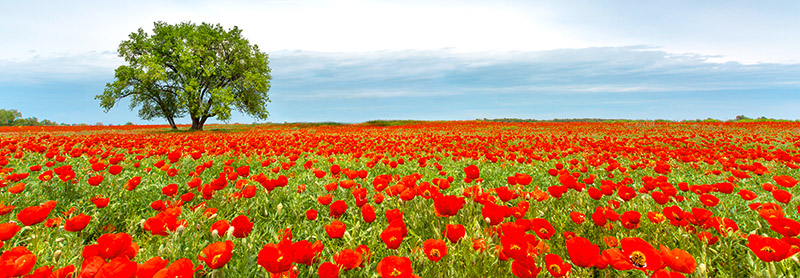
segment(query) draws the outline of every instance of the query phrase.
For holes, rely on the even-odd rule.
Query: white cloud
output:
[[[525,51],[634,45],[654,46],[671,53],[698,53],[715,56],[709,59],[715,62],[736,61],[749,64],[761,62],[800,63],[800,36],[794,35],[800,27],[800,17],[795,16],[800,4],[793,1],[772,1],[756,5],[746,2],[726,2],[724,7],[715,1],[624,2],[610,3],[603,1],[517,1],[509,0],[487,1],[367,1],[363,0],[299,1],[166,1],[146,0],[133,2],[29,0],[0,2],[0,25],[15,27],[0,29],[3,44],[0,59],[20,59],[39,55],[43,57],[57,56],[61,53],[77,54],[92,51],[114,51],[120,42],[139,27],[149,31],[154,21],[162,20],[172,23],[186,21],[219,23],[227,27],[237,25],[245,31],[243,35],[269,52],[298,49],[325,52],[356,52],[394,50],[424,50],[450,48],[454,53]]]

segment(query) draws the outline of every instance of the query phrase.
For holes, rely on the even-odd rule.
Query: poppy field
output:
[[[398,125],[277,124],[245,126],[220,126],[204,132],[172,132],[157,126],[0,128],[0,277],[562,277],[798,277],[800,273],[800,201],[796,198],[800,173],[800,124],[789,122],[755,123],[508,123],[469,121],[465,122],[409,122]]]

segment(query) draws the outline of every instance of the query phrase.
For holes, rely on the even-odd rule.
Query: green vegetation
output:
[[[177,129],[174,119],[188,115],[192,121],[192,130],[202,130],[207,119],[214,117],[222,121],[230,120],[232,107],[258,119],[266,119],[269,114],[266,109],[271,78],[267,54],[241,36],[241,30],[236,27],[226,30],[222,26],[205,23],[198,25],[188,22],[173,25],[156,21],[152,36],[141,29],[129,35],[129,39],[119,45],[119,55],[128,63],[116,69],[114,83],[107,83],[103,93],[95,97],[106,112],[115,106],[121,99],[130,98],[130,108],[140,107],[139,116],[143,119],[166,118],[173,129]]]
[[[409,125],[425,123],[427,121],[411,120],[371,120],[373,121],[368,121],[363,123],[364,125],[371,126],[394,126]]]
[[[14,109],[7,110],[5,109],[0,109],[0,126],[47,126],[60,125],[57,123],[46,119],[39,121],[37,117],[33,117],[23,118],[22,113]]]

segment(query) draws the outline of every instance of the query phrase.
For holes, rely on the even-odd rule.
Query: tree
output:
[[[21,113],[15,109],[8,110],[4,109],[0,109],[0,126],[12,126],[14,125],[16,120],[22,117]]]
[[[223,121],[230,119],[232,106],[242,113],[264,120],[269,114],[266,109],[271,78],[267,54],[260,51],[257,45],[252,45],[241,36],[241,30],[234,26],[226,31],[222,26],[203,23],[199,25],[188,22],[172,25],[156,21],[152,36],[140,29],[129,35],[129,39],[119,45],[119,55],[128,63],[115,69],[115,81],[107,84],[103,93],[94,98],[100,100],[100,106],[107,112],[121,100],[130,97],[130,110],[140,106],[138,114],[143,119],[166,118],[172,128],[176,129],[175,119],[187,115],[192,119],[192,130],[201,130],[207,119],[213,117]]]

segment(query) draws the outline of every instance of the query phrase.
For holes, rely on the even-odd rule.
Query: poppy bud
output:
[[[234,231],[234,226],[230,226],[225,235],[226,235],[226,238],[229,239],[231,238]]]

